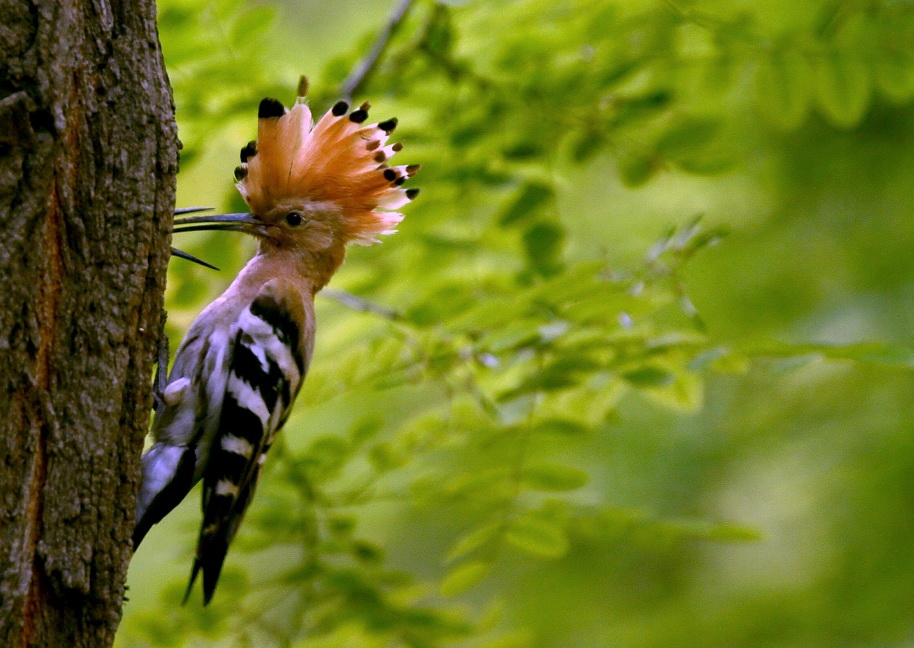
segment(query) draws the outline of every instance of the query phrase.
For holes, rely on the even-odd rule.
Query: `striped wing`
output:
[[[230,359],[227,334],[211,326],[212,322],[204,317],[196,321],[178,351],[170,377],[170,381],[163,394],[164,406],[157,411],[153,425],[154,445],[142,456],[142,482],[138,495],[137,522],[133,535],[134,550],[138,547],[149,530],[179,504],[202,476],[201,468],[213,435],[206,432],[215,426],[212,411],[220,409]],[[218,400],[213,400],[213,394],[218,394]]]
[[[268,283],[240,317],[234,340],[219,425],[210,450],[211,455],[203,475],[203,519],[188,594],[199,572],[203,572],[204,604],[208,604],[214,592],[228,548],[252,499],[265,457],[277,433],[285,422],[308,367],[313,339],[313,316],[298,292],[276,281]]]

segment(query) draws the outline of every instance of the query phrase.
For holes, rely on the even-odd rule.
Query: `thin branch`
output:
[[[414,3],[414,0],[401,0],[391,13],[385,26],[379,34],[370,51],[350,73],[341,86],[339,95],[351,101],[352,97],[358,93],[367,82],[376,69],[379,62],[391,39],[407,16]]]
[[[320,294],[324,295],[345,306],[363,312],[374,313],[392,321],[397,321],[402,319],[402,315],[398,312],[392,309],[363,299],[349,292],[342,290],[327,287],[323,289]]]

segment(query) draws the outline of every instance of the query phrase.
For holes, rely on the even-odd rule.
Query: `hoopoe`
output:
[[[245,232],[259,238],[259,250],[223,294],[203,310],[191,326],[177,353],[152,425],[153,446],[142,456],[142,479],[133,541],[136,548],[151,527],[169,513],[201,478],[203,518],[185,601],[198,575],[202,571],[204,606],[211,601],[229,546],[252,499],[267,452],[288,417],[311,360],[315,334],[314,295],[326,285],[343,261],[347,243],[372,244],[378,234],[391,234],[404,216],[395,211],[415,197],[419,189],[405,189],[400,186],[419,169],[418,165],[389,166],[387,162],[402,146],[386,142],[398,123],[396,118],[366,126],[369,103],[351,111],[346,101],[339,101],[314,125],[301,84],[297,103],[289,110],[275,99],[266,98],[259,105],[257,139],[241,149],[241,165],[235,169],[236,186],[253,213],[187,217],[176,221],[180,231],[215,229]]]

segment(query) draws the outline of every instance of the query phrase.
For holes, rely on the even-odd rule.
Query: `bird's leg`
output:
[[[163,323],[160,329],[157,351],[157,363],[153,391],[154,397],[153,408],[157,413],[164,404],[164,391],[167,385],[168,367],[168,362],[170,354],[169,343],[169,339],[164,329],[164,316]]]

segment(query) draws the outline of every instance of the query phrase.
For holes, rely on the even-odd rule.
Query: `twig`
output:
[[[380,59],[388,45],[390,40],[405,19],[415,0],[401,0],[391,13],[385,26],[379,34],[370,51],[350,73],[341,86],[339,95],[349,100],[361,90],[375,70]]]
[[[324,288],[320,294],[324,295],[343,305],[358,311],[373,313],[393,321],[397,321],[402,319],[402,315],[398,312],[392,309],[363,299],[353,294],[343,290],[330,288]]]

